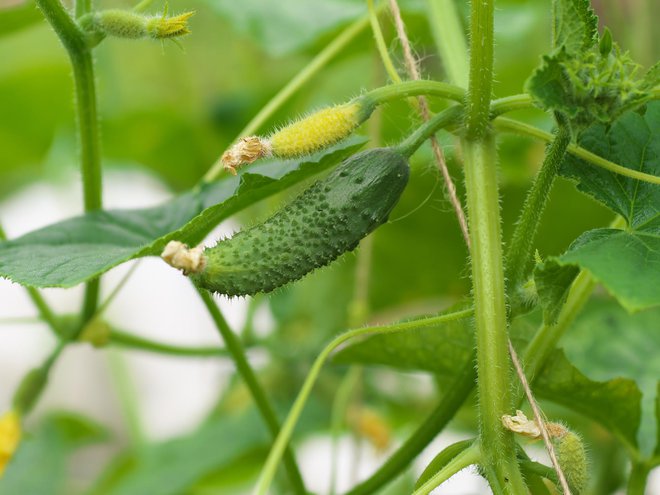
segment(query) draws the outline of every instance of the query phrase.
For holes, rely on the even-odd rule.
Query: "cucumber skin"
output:
[[[365,150],[345,160],[326,177],[315,183],[290,203],[264,222],[239,232],[231,238],[205,250],[206,264],[202,272],[189,275],[196,285],[214,292],[230,296],[253,295],[260,292],[269,292],[292,281],[297,280],[317,268],[327,265],[344,253],[355,249],[361,239],[385,222],[399,199],[408,181],[409,169],[407,159],[395,150],[387,148]]]

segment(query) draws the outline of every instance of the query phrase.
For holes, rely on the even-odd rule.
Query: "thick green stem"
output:
[[[223,339],[227,348],[233,359],[238,371],[245,382],[273,438],[279,439],[280,426],[273,408],[248,361],[240,341],[230,328],[209,292],[203,289],[197,289],[199,294]],[[292,487],[297,494],[302,495],[307,493],[294,457],[290,449],[286,448],[283,454],[285,467]]]
[[[456,412],[466,400],[474,387],[476,376],[476,371],[474,365],[474,354],[466,363],[464,368],[458,374],[451,385],[445,391],[436,407],[427,418],[393,455],[369,478],[352,488],[346,495],[365,495],[375,493],[395,477],[408,466],[448,423],[452,419]]]
[[[511,381],[508,354],[507,323],[498,189],[497,181],[495,144],[492,137],[486,136],[479,141],[463,141],[464,163],[469,225],[472,244],[471,256],[476,332],[480,430],[484,468],[494,491],[498,485],[507,493],[525,493],[525,487],[516,463],[515,444],[511,433],[505,431],[501,423],[501,417],[511,411],[510,385]]]
[[[37,4],[57,34],[68,53],[73,68],[74,78],[78,141],[80,153],[84,203],[85,211],[92,211],[102,208],[102,176],[99,131],[93,62],[91,52],[85,36],[58,0],[36,0]],[[99,292],[99,279],[89,282],[86,286],[81,317],[81,328],[95,313]],[[79,0],[80,11],[89,10],[90,0]]]
[[[462,88],[467,87],[469,72],[467,50],[463,28],[455,4],[455,0],[428,0],[429,18],[431,29],[437,49],[450,81]]]
[[[466,135],[468,139],[478,139],[487,134],[487,128],[489,124],[489,118],[493,73],[494,19],[493,21],[494,0],[471,0],[470,27],[470,62],[468,95],[466,105]]]
[[[540,223],[540,219],[548,199],[553,183],[571,140],[571,130],[569,122],[560,114],[556,115],[558,126],[556,136],[547,149],[543,163],[532,186],[529,190],[525,200],[508,249],[506,261],[506,271],[509,295],[512,299],[512,303],[516,303],[515,294],[519,285],[525,281],[532,257],[533,243]]]

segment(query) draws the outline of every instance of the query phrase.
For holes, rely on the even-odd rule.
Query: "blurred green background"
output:
[[[179,47],[172,43],[107,39],[95,50],[104,167],[116,173],[138,171],[159,180],[173,193],[192,187],[232,141],[253,115],[349,22],[367,11],[361,0],[197,0],[168,2],[171,14],[194,9],[190,34]],[[355,301],[356,273],[366,254],[346,254],[341,261],[270,297],[251,300],[243,338],[266,349],[268,357],[261,378],[283,413],[289,408],[314,357],[330,337],[352,325],[390,320],[443,308],[463,298],[469,291],[466,251],[451,208],[442,191],[428,146],[414,156],[412,180],[390,222],[371,237],[365,300]],[[91,493],[242,493],[258,471],[266,452],[259,419],[250,410],[249,397],[237,378],[232,378],[198,431],[163,445],[136,445],[78,417],[55,416],[35,424],[32,434],[52,439],[34,456],[65,456],[86,442],[104,441],[123,451],[106,469],[101,461],[90,472],[104,474]],[[69,184],[77,178],[71,70],[65,52],[32,3],[0,0],[0,201],[7,200],[36,182],[55,185]],[[496,97],[523,92],[523,83],[550,46],[550,1],[506,1],[498,1],[496,16]],[[361,92],[387,82],[367,29],[269,120],[263,131],[319,107],[348,100]],[[417,377],[371,370],[365,372],[360,402],[378,411],[395,438],[403,439],[433,402],[430,383],[422,381],[421,393],[413,393]],[[612,215],[560,178],[554,188],[537,241],[541,256],[561,253],[583,230],[608,224]],[[615,38],[645,69],[658,58],[660,43],[653,29],[652,0],[593,2],[602,23],[610,28]],[[507,240],[529,183],[543,158],[543,144],[507,135],[499,141],[504,231]],[[426,77],[443,80],[444,76],[427,22],[425,0],[401,1],[407,26]],[[396,143],[412,130],[417,120],[404,101],[384,108],[360,131],[371,136],[373,145]],[[336,367],[325,372],[299,432],[327,435],[332,400],[346,368]],[[615,478],[623,463],[607,433],[585,422],[582,429],[593,442],[596,465]],[[167,461],[178,467],[169,473],[186,487],[160,491],[141,491],[137,482],[132,488],[116,489],[125,473],[141,472],[152,480],[163,476],[158,467]],[[60,476],[49,493],[78,493],[90,486],[90,473],[83,475],[87,483],[72,483],[70,469],[62,462],[51,469]],[[256,336],[250,315],[268,305],[276,328],[266,339]],[[250,224],[281,203],[282,197],[259,204],[242,214],[239,220]],[[442,135],[452,176],[461,177],[454,139]],[[515,115],[549,130],[551,122],[539,111]],[[386,15],[383,24],[396,62],[402,58]],[[470,408],[457,419],[455,429],[474,427]],[[389,493],[409,493],[410,479],[404,477]],[[131,8],[131,3],[103,1],[98,8]],[[235,445],[223,445],[228,431],[243,438]],[[237,425],[213,422],[230,414]],[[157,15],[164,6],[155,2],[150,11]],[[583,332],[582,346],[589,348],[588,331]],[[459,2],[464,20],[468,2]],[[2,384],[3,401],[12,392]],[[0,221],[12,223],[0,209]]]

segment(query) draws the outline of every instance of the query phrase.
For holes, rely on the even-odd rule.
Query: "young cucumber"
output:
[[[313,270],[328,264],[344,253],[357,247],[360,240],[386,221],[407,183],[409,174],[407,159],[395,149],[382,148],[364,151],[347,159],[325,178],[317,182],[286,206],[264,222],[244,230],[204,251],[201,271],[189,274],[196,285],[228,296],[249,295],[269,291],[302,277]]]

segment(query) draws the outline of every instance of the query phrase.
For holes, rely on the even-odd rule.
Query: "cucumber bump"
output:
[[[361,239],[385,222],[408,182],[409,168],[406,157],[395,149],[379,148],[361,152],[345,160],[326,177],[316,182],[295,199],[262,223],[241,231],[229,239],[218,242],[215,246],[204,250],[199,271],[186,270],[195,284],[211,291],[231,296],[252,295],[261,292],[267,292],[300,278],[315,269],[327,265],[344,253],[355,249]]]

